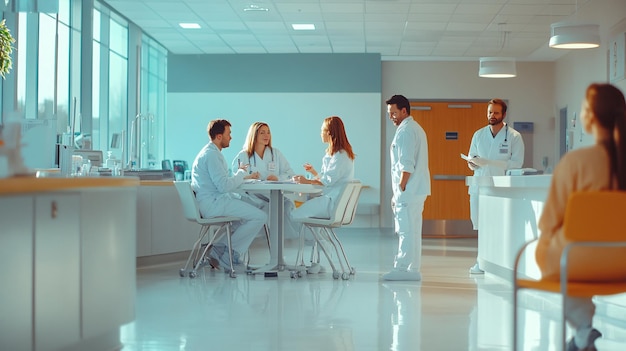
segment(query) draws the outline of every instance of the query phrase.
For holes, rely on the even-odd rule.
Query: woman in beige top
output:
[[[536,259],[544,278],[559,280],[559,262],[563,248],[568,244],[563,235],[562,228],[566,204],[571,193],[581,191],[612,190],[626,190],[626,106],[624,95],[615,87],[609,84],[592,84],[587,89],[581,112],[582,126],[586,132],[594,136],[596,144],[571,151],[564,156],[555,168],[545,206],[538,225],[541,232],[536,251]],[[602,334],[591,326],[595,310],[595,306],[590,298],[566,298],[566,320],[576,331],[575,336],[569,341],[567,350],[596,350],[594,342]],[[587,263],[588,271],[584,269],[584,257],[578,260],[576,271],[579,279],[593,279],[593,263]]]

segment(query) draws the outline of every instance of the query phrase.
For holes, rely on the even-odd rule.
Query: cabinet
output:
[[[0,350],[34,351],[63,350],[67,351],[120,349],[119,327],[134,320],[136,285],[136,267],[137,191],[138,179],[90,179],[86,178],[64,179],[34,179],[22,178],[4,180],[0,185],[0,255],[2,290],[0,302]]]
[[[32,197],[10,196],[0,198],[0,268],[0,280],[2,284],[2,303],[0,303],[0,349],[17,351],[26,350],[32,350],[33,312],[32,299],[34,289],[32,279],[33,263],[31,254],[24,254],[32,252],[33,245],[32,226],[33,214],[34,214]]]
[[[35,195],[34,238],[34,273],[35,291],[34,298],[35,320],[34,326],[35,336],[35,350],[57,350],[69,344],[77,343],[80,339],[80,237],[79,233],[80,213],[80,200],[78,194]]]
[[[56,194],[36,196],[13,196],[0,198],[0,222],[2,226],[0,237],[0,257],[3,269],[0,274],[4,287],[3,302],[0,308],[0,315],[11,318],[2,318],[0,324],[0,339],[4,350],[57,350],[69,344],[78,342],[80,338],[80,316],[79,255],[80,251],[79,226],[80,201],[78,194]]]
[[[167,185],[157,186],[140,186],[138,194],[138,220],[137,257],[188,251],[197,239],[200,227],[197,223],[188,221],[184,216],[181,203],[177,192],[172,182]]]

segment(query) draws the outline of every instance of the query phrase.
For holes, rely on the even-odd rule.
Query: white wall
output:
[[[379,93],[168,93],[168,118],[166,128],[166,158],[173,160],[187,160],[190,167],[197,153],[209,140],[206,129],[210,120],[220,118],[228,119],[232,124],[232,133],[233,139],[229,148],[222,150],[229,166],[235,156],[242,148],[249,126],[255,121],[263,121],[269,124],[272,134],[272,144],[283,153],[296,173],[305,174],[302,165],[306,162],[311,162],[319,171],[326,146],[320,139],[320,128],[324,118],[335,115],[341,117],[344,122],[349,140],[357,156],[355,160],[355,176],[369,187],[362,194],[360,204],[378,204],[380,200],[380,176],[378,164],[381,158],[380,147],[381,141],[380,136],[381,120],[380,115],[381,97]]]
[[[567,107],[568,113],[567,120],[570,125],[563,127],[574,131],[573,149],[593,143],[593,137],[584,133],[581,128],[580,117],[580,108],[587,86],[593,82],[609,82],[608,61],[609,43],[614,35],[626,32],[626,0],[604,0],[593,7],[584,9],[592,22],[600,24],[601,38],[601,45],[598,49],[580,50],[573,50],[556,62],[555,87],[555,103],[558,108]],[[613,83],[626,94],[626,79]],[[570,124],[575,114],[577,122],[575,128]],[[557,118],[557,133],[560,128]]]

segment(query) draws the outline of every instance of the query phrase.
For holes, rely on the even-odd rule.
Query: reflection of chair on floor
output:
[[[523,253],[533,240],[525,244],[517,254],[514,267],[513,325],[514,329],[513,349],[518,349],[517,318],[518,291],[522,289],[532,289],[560,294],[562,298],[562,350],[566,348],[565,296],[576,297],[591,297],[597,295],[612,295],[626,292],[626,268],[623,263],[626,250],[626,238],[622,224],[623,211],[626,206],[626,192],[605,191],[603,192],[579,192],[571,195],[567,204],[563,227],[563,233],[568,244],[563,251],[560,260],[560,281],[548,279],[532,280],[519,277],[518,269]]]
[[[180,269],[179,273],[182,278],[188,272],[190,278],[195,278],[197,275],[197,269],[206,263],[207,252],[214,242],[226,234],[227,238],[227,243],[230,259],[230,277],[237,277],[233,268],[232,248],[231,243],[231,232],[230,230],[232,222],[242,220],[238,217],[228,217],[220,216],[216,217],[202,218],[191,184],[187,181],[173,181],[181,201],[185,218],[190,221],[198,223],[201,227],[198,239],[194,244],[184,267]],[[207,244],[202,243],[207,236]],[[188,269],[193,259],[192,269]]]
[[[351,224],[354,218],[362,186],[360,180],[354,180],[346,184],[339,199],[335,207],[331,213],[331,218],[317,218],[311,217],[299,220],[303,225],[300,235],[300,241],[296,265],[301,268],[301,271],[306,269],[303,261],[303,252],[304,240],[306,228],[310,230],[315,240],[312,255],[312,262],[316,257],[319,262],[319,254],[316,250],[321,249],[330,264],[333,271],[333,278],[337,279],[341,276],[345,281],[351,275],[355,274],[355,269],[351,267],[342,244],[333,229],[338,228],[342,226]],[[324,246],[324,241],[331,244],[337,258],[338,263],[341,268],[341,275],[332,259],[332,253],[328,252],[330,248]]]

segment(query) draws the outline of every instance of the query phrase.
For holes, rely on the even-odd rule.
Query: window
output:
[[[165,155],[164,128],[166,115],[167,71],[167,51],[157,42],[143,34],[140,29],[98,1],[68,0],[59,0],[59,13],[4,13],[8,25],[16,40],[13,61],[13,69],[2,82],[3,116],[16,117],[28,122],[24,126],[47,126],[52,137],[45,140],[29,141],[35,152],[46,153],[54,149],[55,142],[69,143],[68,131],[75,127],[76,137],[80,133],[83,140],[87,139],[91,142],[80,146],[105,151],[109,150],[113,134],[128,130],[136,114],[150,116],[150,125],[142,132],[145,148],[141,167],[155,167]],[[50,160],[26,165],[30,167],[45,168],[55,166],[53,155]],[[138,61],[141,82],[137,82],[128,62]],[[131,32],[136,43],[141,43],[141,54],[129,49]],[[84,26],[93,28],[92,37],[85,41],[82,30]],[[94,15],[88,23],[82,23],[84,10]],[[135,97],[135,86],[141,86],[140,96]],[[117,157],[121,158],[121,149],[113,149]],[[76,110],[76,122],[72,121]]]

